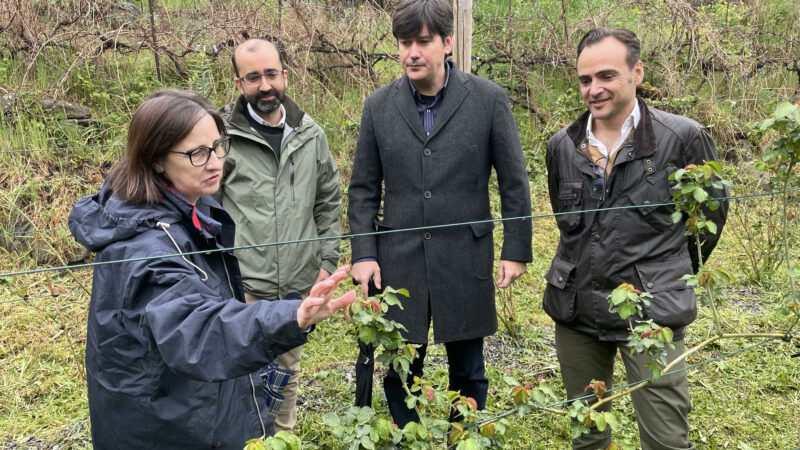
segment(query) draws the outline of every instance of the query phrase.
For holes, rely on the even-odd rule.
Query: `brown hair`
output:
[[[154,164],[163,161],[174,147],[190,134],[197,122],[207,114],[213,118],[220,134],[225,134],[225,126],[221,117],[211,104],[202,96],[173,88],[155,91],[136,109],[129,128],[126,149],[122,158],[112,169],[108,176],[110,189],[119,198],[135,204],[145,203],[154,204],[161,202],[162,198],[158,186],[159,182],[153,168]]]
[[[419,35],[424,26],[430,34],[441,36],[442,40],[453,33],[454,26],[453,9],[449,2],[445,0],[407,0],[397,6],[392,17],[392,34],[397,39],[404,39],[413,38]]]
[[[611,29],[605,28],[595,28],[588,31],[582,38],[577,49],[577,58],[579,58],[585,47],[593,45],[609,37],[612,37],[621,43],[627,48],[626,61],[630,68],[633,68],[636,63],[641,59],[641,45],[639,39],[631,30],[624,28]]]

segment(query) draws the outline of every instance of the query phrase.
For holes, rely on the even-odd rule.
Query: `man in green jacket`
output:
[[[234,81],[241,95],[222,110],[231,140],[231,151],[225,161],[222,184],[216,198],[236,222],[235,244],[241,246],[328,237],[333,239],[260,247],[238,251],[236,255],[240,261],[246,300],[251,303],[257,300],[285,298],[291,292],[305,293],[317,282],[326,278],[335,271],[339,258],[340,211],[341,199],[338,168],[329,150],[326,137],[319,125],[286,94],[287,74],[275,45],[265,40],[251,39],[238,46],[233,55]],[[298,347],[277,358],[270,370],[264,371],[265,389],[275,421],[275,429],[290,431],[296,422],[297,375],[302,347]]]

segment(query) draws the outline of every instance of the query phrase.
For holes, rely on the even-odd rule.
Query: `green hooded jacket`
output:
[[[225,161],[221,186],[215,197],[236,223],[235,246],[241,246],[339,236],[341,197],[338,168],[329,150],[327,139],[322,128],[287,95],[285,102],[286,124],[294,129],[282,141],[279,160],[271,147],[249,124],[246,117],[246,100],[242,96],[221,110],[231,137],[231,150]],[[339,258],[339,238],[309,242],[268,246],[235,251],[240,263],[245,291],[263,299],[278,299],[293,291],[306,293],[313,284],[321,267],[331,273],[336,269]]]

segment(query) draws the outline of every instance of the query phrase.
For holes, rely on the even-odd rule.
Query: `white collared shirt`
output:
[[[283,130],[282,141],[290,134],[293,129],[292,127],[285,123],[286,119],[286,111],[283,104],[280,105],[281,117],[280,121],[276,125],[272,125],[257,114],[249,103],[247,103],[248,112],[253,119],[258,123],[264,126],[273,127],[283,127],[284,131]]]
[[[593,118],[590,113],[586,132],[586,134],[589,144],[597,148],[604,156],[609,157],[615,153],[622,145],[633,128],[637,127],[641,117],[640,109],[637,100],[631,113],[622,124],[620,137],[609,152],[605,145],[595,137],[592,131]]]

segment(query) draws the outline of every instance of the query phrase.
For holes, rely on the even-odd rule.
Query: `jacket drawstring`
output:
[[[170,224],[162,222],[157,222],[156,226],[160,228],[165,232],[172,242],[178,251],[182,259],[201,273],[201,280],[205,282],[209,279],[207,273],[184,256],[182,251],[174,239],[169,232]]]

